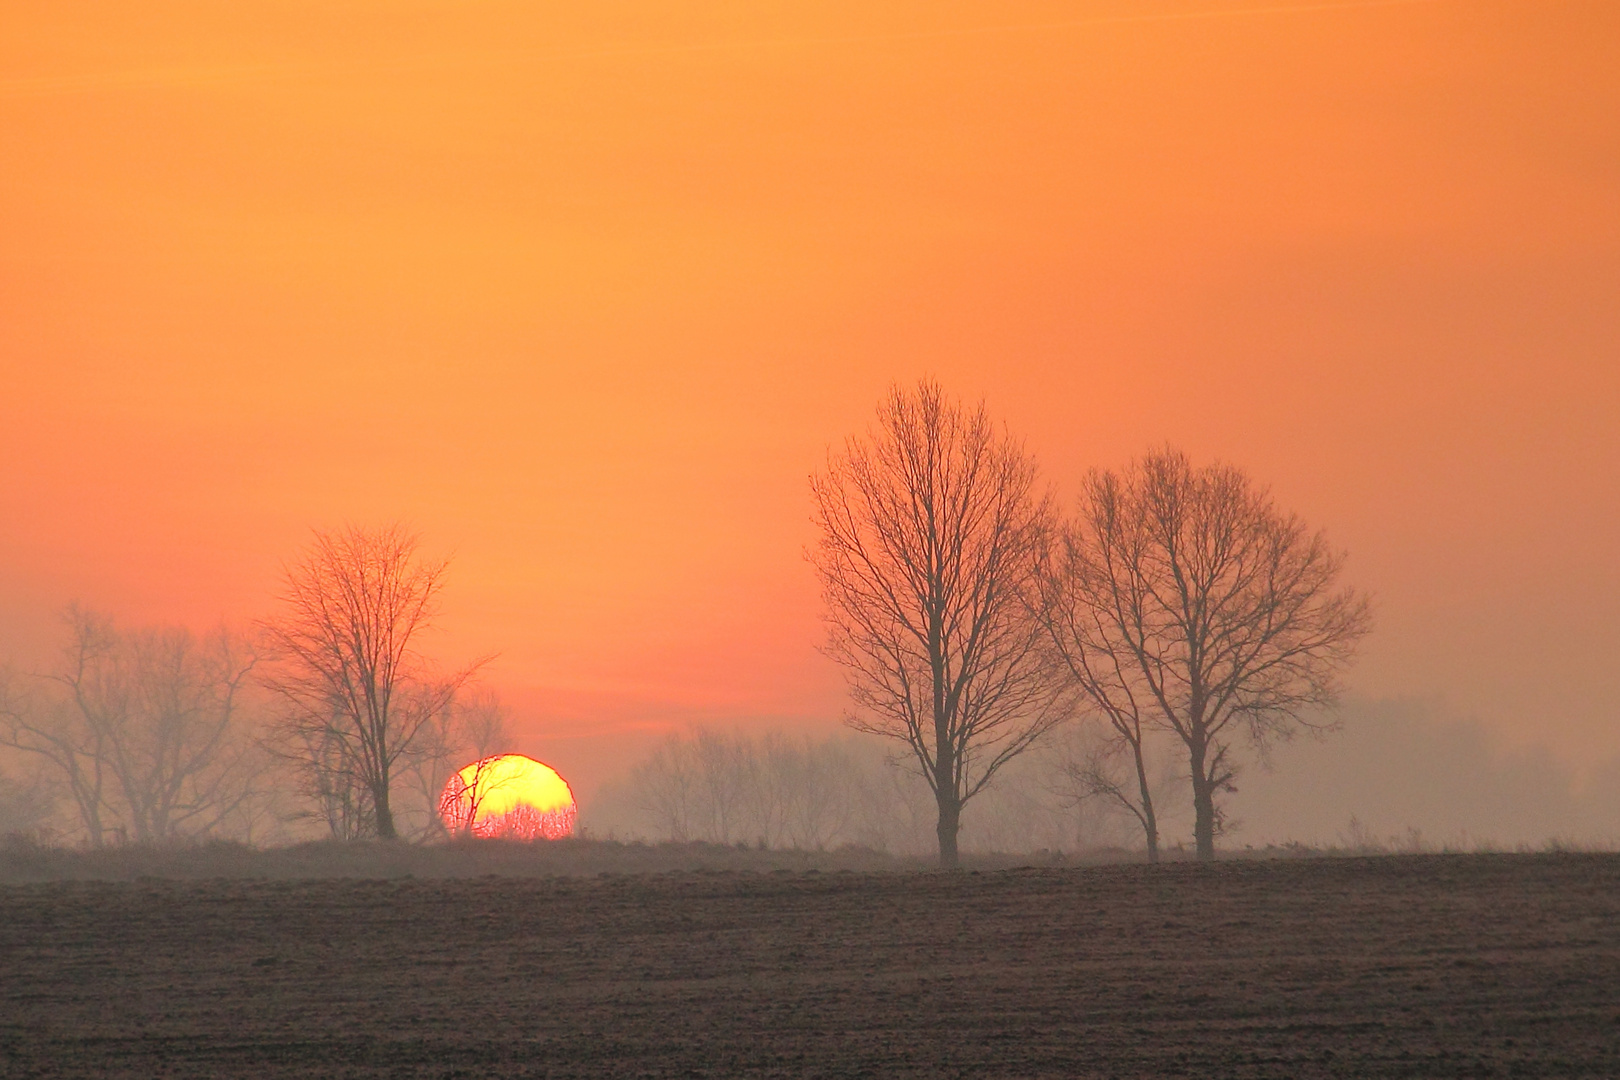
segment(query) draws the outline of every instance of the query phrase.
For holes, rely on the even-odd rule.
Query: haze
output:
[[[929,373],[1024,436],[1065,502],[1083,473],[1166,443],[1241,465],[1351,554],[1350,577],[1377,597],[1377,628],[1349,681],[1360,699],[1417,699],[1482,725],[1498,752],[1543,753],[1575,774],[1620,752],[1620,307],[1620,9],[1605,0],[1466,0],[1380,4],[1112,3],[702,4],[303,4],[9,4],[0,41],[0,471],[0,655],[38,659],[55,645],[61,608],[76,599],[136,622],[246,620],[269,610],[282,564],[318,526],[403,520],[454,561],[438,646],[449,660],[499,653],[484,677],[513,705],[515,730],[599,783],[634,742],[690,723],[830,728],[845,705],[840,676],[818,652],[820,602],[802,551],[811,538],[805,478],[844,435],[864,429],[884,388]]]

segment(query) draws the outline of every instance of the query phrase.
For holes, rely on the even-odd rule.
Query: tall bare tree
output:
[[[1243,735],[1263,756],[1270,742],[1304,728],[1328,726],[1310,714],[1335,703],[1339,677],[1372,624],[1368,598],[1339,583],[1345,556],[1295,516],[1278,511],[1268,493],[1235,467],[1216,464],[1194,470],[1184,453],[1168,449],[1149,454],[1122,472],[1092,472],[1085,484],[1077,516],[1065,532],[1060,566],[1047,580],[1048,624],[1072,678],[1133,753],[1143,806],[1152,805],[1141,750],[1144,725],[1160,727],[1179,739],[1187,755],[1193,796],[1195,844],[1200,859],[1211,859],[1221,822],[1220,793],[1231,790],[1237,772],[1232,740]]]
[[[90,844],[100,846],[110,833],[141,842],[161,842],[210,831],[250,793],[254,770],[252,749],[239,730],[243,691],[258,656],[241,636],[222,629],[199,639],[183,628],[163,627],[125,630],[98,613],[73,606],[66,615],[70,635],[60,666],[44,678],[59,691],[14,699],[3,711],[8,722],[0,730],[0,742],[40,757],[53,767],[74,801]]]
[[[351,527],[335,532],[315,531],[311,545],[286,572],[281,616],[264,625],[279,662],[264,682],[286,705],[280,731],[282,752],[297,758],[315,785],[355,828],[389,840],[398,835],[390,798],[397,765],[410,750],[419,732],[447,707],[478,665],[442,676],[419,650],[420,639],[435,619],[448,562],[419,560],[417,537],[398,526],[375,529]],[[356,793],[365,799],[363,808],[348,804]]]
[[[1020,444],[993,425],[983,404],[969,410],[946,396],[937,384],[925,380],[912,392],[896,387],[879,408],[877,422],[866,438],[851,438],[811,482],[819,543],[810,554],[822,586],[830,635],[824,651],[844,668],[855,708],[847,718],[850,727],[901,741],[909,750],[936,798],[939,860],[954,867],[962,807],[1055,722],[1053,666],[1038,609],[1037,571],[1053,529],[1051,498],[1036,492],[1037,465]]]

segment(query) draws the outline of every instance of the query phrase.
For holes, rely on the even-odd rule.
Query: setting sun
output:
[[[551,767],[519,753],[492,756],[467,765],[449,779],[439,799],[439,813],[450,832],[468,832],[479,837],[504,837],[527,840],[564,838],[573,835],[577,813],[573,792],[567,782]]]

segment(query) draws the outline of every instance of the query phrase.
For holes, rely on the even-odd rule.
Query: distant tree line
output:
[[[927,380],[887,394],[869,431],[832,450],[810,483],[817,542],[809,553],[825,601],[826,653],[847,676],[850,729],[886,739],[895,757],[880,760],[854,743],[702,733],[668,740],[629,777],[638,828],[671,838],[810,847],[842,842],[894,847],[927,816],[940,863],[955,866],[969,803],[989,822],[1015,804],[1132,821],[1151,861],[1163,846],[1168,750],[1175,749],[1198,857],[1212,858],[1242,757],[1325,722],[1371,617],[1367,598],[1341,582],[1345,556],[1232,465],[1195,466],[1176,449],[1156,449],[1119,470],[1090,472],[1067,516],[1027,450],[980,406],[967,407]],[[421,557],[416,537],[401,528],[320,530],[286,570],[275,615],[251,627],[199,635],[174,627],[127,628],[92,610],[70,608],[60,658],[42,671],[0,675],[0,745],[30,768],[0,784],[0,815],[25,828],[65,806],[85,843],[162,842],[209,834],[269,840],[309,826],[338,838],[444,836],[436,794],[461,763],[508,748],[500,703],[472,686],[481,663],[445,671],[421,647],[438,614],[447,563]]]
[[[594,836],[826,851],[849,845],[915,858],[937,850],[937,824],[933,792],[914,770],[901,767],[877,740],[768,730],[762,733],[701,728],[667,736],[590,803],[587,822]],[[1131,846],[1133,824],[1125,813],[1097,798],[1072,776],[1071,763],[1088,755],[1095,733],[1074,725],[1009,766],[1002,783],[987,789],[962,827],[963,849],[992,852],[1118,849]],[[1160,789],[1174,782],[1156,758],[1154,782]]]

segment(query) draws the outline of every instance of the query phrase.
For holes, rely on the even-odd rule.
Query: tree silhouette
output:
[[[104,615],[74,605],[67,612],[68,639],[60,663],[42,677],[41,690],[54,686],[55,693],[27,694],[14,689],[0,696],[0,742],[43,761],[64,785],[75,805],[89,844],[99,847],[111,836],[142,842],[167,842],[184,835],[209,833],[251,793],[256,771],[252,747],[240,737],[242,693],[258,657],[244,637],[222,628],[201,638],[180,627],[122,628]]]
[[[1369,601],[1353,589],[1337,585],[1345,557],[1293,515],[1283,514],[1240,470],[1223,464],[1194,469],[1184,454],[1168,449],[1147,455],[1120,473],[1092,472],[1085,484],[1077,515],[1065,531],[1060,557],[1046,578],[1047,622],[1072,679],[1134,755],[1142,804],[1152,808],[1141,753],[1143,725],[1154,725],[1178,737],[1189,758],[1198,858],[1211,859],[1222,816],[1217,796],[1233,788],[1233,736],[1243,734],[1263,755],[1270,741],[1318,724],[1308,712],[1335,703],[1338,676],[1371,626]],[[1153,844],[1152,818],[1145,820]]]
[[[1020,444],[995,429],[983,405],[969,411],[945,396],[939,385],[925,380],[913,391],[891,390],[868,437],[850,439],[811,482],[819,541],[809,556],[822,584],[829,635],[824,651],[844,668],[855,708],[846,719],[852,728],[898,740],[907,747],[935,796],[940,863],[956,866],[961,810],[1008,761],[1024,750],[1061,717],[1053,706],[1054,667],[1039,618],[1037,570],[1053,528],[1050,498],[1035,494],[1036,465]]]
[[[286,572],[282,616],[264,625],[279,662],[263,682],[287,707],[280,724],[281,751],[299,762],[322,789],[345,797],[357,786],[368,804],[351,817],[384,840],[398,836],[390,796],[397,764],[410,750],[419,731],[451,704],[457,691],[479,665],[441,677],[416,647],[435,616],[448,562],[423,562],[417,558],[417,537],[396,526],[369,530],[353,526],[337,532],[315,532],[312,544]],[[343,774],[325,775],[333,767]]]

